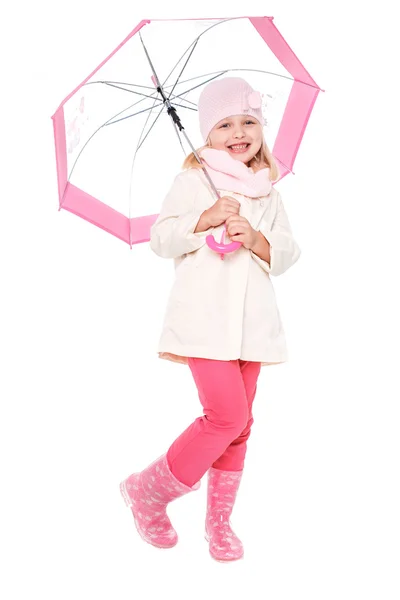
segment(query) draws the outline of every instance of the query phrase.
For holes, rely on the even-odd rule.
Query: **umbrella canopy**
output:
[[[214,79],[230,76],[242,77],[263,95],[266,123],[264,129],[265,138],[279,166],[281,178],[291,172],[311,112],[320,89],[296,56],[275,26],[272,17],[240,17],[223,19],[163,20],[141,21],[127,37],[61,104],[53,116],[58,180],[59,206],[83,218],[131,245],[149,241],[151,226],[157,218],[160,205],[187,154],[204,144],[200,134],[197,109],[198,98],[204,86]]]

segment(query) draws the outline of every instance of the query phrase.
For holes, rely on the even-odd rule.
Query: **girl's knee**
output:
[[[249,418],[249,410],[246,402],[245,404],[242,404],[237,407],[234,414],[234,428],[237,436],[239,436],[247,426]]]
[[[214,410],[209,412],[206,416],[207,420],[217,428],[222,430],[229,431],[229,437],[236,438],[244,430],[248,422],[249,416],[249,412],[247,404],[238,404],[233,403],[225,410],[216,411]]]

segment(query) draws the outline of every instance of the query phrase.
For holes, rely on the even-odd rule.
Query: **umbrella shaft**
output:
[[[211,178],[203,165],[199,156],[196,150],[193,146],[186,133],[178,115],[177,116],[176,110],[171,104],[169,100],[165,95],[161,85],[157,85],[157,92],[161,95],[163,102],[167,109],[167,112],[179,129],[179,130],[185,137],[195,157],[201,166],[205,175],[211,186],[214,192],[217,199],[221,197],[217,190]]]
[[[177,114],[175,109],[171,104],[169,100],[165,95],[163,90],[161,86],[158,86],[157,89],[158,93],[161,95],[164,105],[166,106],[168,115],[170,115],[174,122],[179,128],[180,132],[184,129],[179,117]]]
[[[217,199],[219,199],[220,195],[211,178],[206,169],[201,161],[201,159],[196,150],[192,144],[186,133],[186,132],[183,128],[182,132],[186,139],[196,159],[201,166],[204,173]]]

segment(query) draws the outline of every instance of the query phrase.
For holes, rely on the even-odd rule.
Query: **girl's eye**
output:
[[[249,120],[245,122],[245,124],[249,124],[251,125],[256,123],[250,120]],[[225,123],[221,125],[220,128],[226,128],[229,124],[227,123]]]

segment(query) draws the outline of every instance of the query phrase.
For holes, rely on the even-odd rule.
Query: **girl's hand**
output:
[[[206,217],[207,221],[211,227],[216,227],[220,225],[226,221],[228,217],[239,214],[240,207],[240,203],[232,197],[227,196],[223,196],[216,201],[214,205],[205,211],[204,216]]]
[[[227,232],[232,241],[236,241],[241,242],[246,249],[252,249],[255,245],[257,241],[258,237],[258,232],[252,228],[248,220],[245,218],[238,215],[234,215],[229,217],[228,217],[225,224]]]

